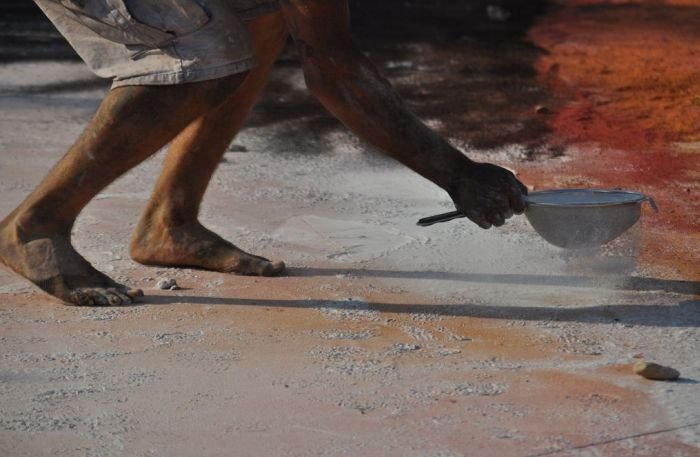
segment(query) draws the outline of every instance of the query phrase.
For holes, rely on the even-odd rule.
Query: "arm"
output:
[[[494,165],[473,162],[439,135],[423,124],[406,106],[387,80],[380,75],[372,63],[352,46],[350,33],[348,0],[282,0],[282,10],[301,56],[306,84],[313,95],[336,117],[361,138],[441,187],[449,193],[458,209],[480,226],[500,225],[512,214],[523,210],[521,194],[527,191],[510,172]]]

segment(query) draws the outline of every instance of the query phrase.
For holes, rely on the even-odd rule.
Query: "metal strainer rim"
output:
[[[527,196],[523,197],[527,206],[565,207],[575,208],[584,207],[601,207],[616,206],[633,203],[639,203],[649,199],[647,196],[641,193],[633,191],[628,191],[620,189],[602,189],[580,188],[569,188],[567,189],[553,189],[534,192]],[[622,201],[598,202],[573,202],[569,203],[555,202],[540,202],[532,201],[531,197],[536,195],[557,194],[562,194],[569,192],[580,192],[594,194],[622,194],[635,197],[631,199]]]

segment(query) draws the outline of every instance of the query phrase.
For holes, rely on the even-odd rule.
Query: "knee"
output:
[[[334,99],[339,96],[346,95],[352,92],[358,81],[362,80],[363,76],[361,67],[353,56],[343,52],[328,54],[315,52],[306,54],[303,66],[305,82],[308,89],[315,97],[321,100],[330,98]]]

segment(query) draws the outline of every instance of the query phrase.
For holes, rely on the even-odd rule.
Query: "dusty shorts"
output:
[[[244,21],[278,9],[278,0],[34,0],[95,74],[113,80],[113,87],[128,85],[165,85],[208,80],[246,71],[254,67],[257,62],[252,44],[247,32]]]

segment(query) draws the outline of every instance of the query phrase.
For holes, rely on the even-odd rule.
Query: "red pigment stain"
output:
[[[566,149],[571,161],[565,162],[553,173],[534,165],[523,170],[523,178],[539,187],[590,185],[638,190],[654,197],[662,211],[657,215],[644,215],[639,262],[650,269],[691,279],[700,279],[700,1],[579,1],[560,2],[548,15],[542,17],[529,32],[528,39],[548,52],[536,61],[539,79],[551,90],[554,102],[548,122],[553,131],[551,141],[558,145],[579,147]]]

